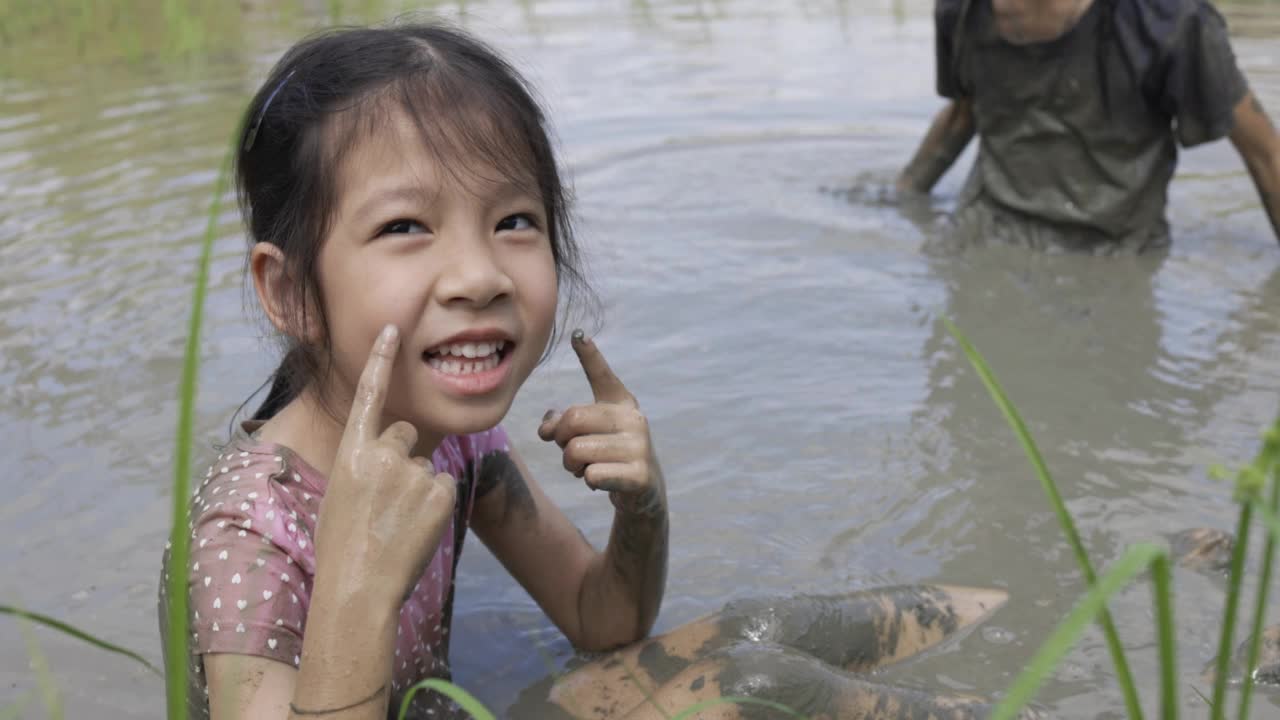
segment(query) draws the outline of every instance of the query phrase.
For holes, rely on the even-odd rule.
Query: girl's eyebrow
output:
[[[422,188],[406,185],[376,192],[365,200],[357,209],[354,214],[357,218],[370,214],[380,206],[398,202],[413,202],[422,201],[427,195]]]
[[[539,193],[527,185],[518,183],[512,180],[508,179],[497,183],[491,188],[490,197],[492,204],[498,205],[524,199],[539,200]]]

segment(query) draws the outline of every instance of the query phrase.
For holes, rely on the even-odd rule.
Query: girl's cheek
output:
[[[538,278],[538,285],[533,295],[533,312],[537,319],[538,325],[544,327],[549,338],[550,328],[554,321],[558,303],[558,282],[553,268]]]

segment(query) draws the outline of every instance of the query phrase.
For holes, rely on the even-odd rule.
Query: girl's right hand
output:
[[[400,345],[397,327],[389,324],[377,338],[358,384],[347,424],[339,445],[320,510],[315,538],[317,591],[337,593],[329,597],[342,602],[358,598],[397,613],[435,553],[455,506],[455,480],[446,473],[435,474],[428,459],[410,456],[418,438],[414,426],[400,420],[378,434],[392,367]]]

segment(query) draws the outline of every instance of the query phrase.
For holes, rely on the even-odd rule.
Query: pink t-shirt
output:
[[[327,479],[284,446],[260,442],[248,436],[235,438],[196,485],[191,504],[191,552],[189,572],[189,616],[192,630],[188,697],[192,718],[209,718],[206,686],[201,655],[208,653],[232,653],[267,657],[298,668],[315,569],[314,532]],[[485,454],[509,450],[506,432],[498,427],[484,433],[447,437],[431,457],[436,471],[450,473],[458,482],[458,505],[436,553],[400,612],[392,685],[392,716],[397,712],[402,692],[426,677],[449,678],[448,643],[455,573],[474,499],[475,475]],[[413,717],[440,717],[448,706],[438,694],[420,691],[415,696]],[[161,582],[161,635],[166,633],[164,586]],[[164,578],[170,572],[168,552],[164,553]]]

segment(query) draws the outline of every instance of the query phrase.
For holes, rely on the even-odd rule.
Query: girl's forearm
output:
[[[656,620],[664,593],[667,568],[669,524],[666,508],[665,490],[660,484],[651,497],[633,507],[624,504],[616,511],[608,546],[589,568],[579,595],[579,613],[581,620],[580,649],[605,650],[634,642],[646,636]]]
[[[327,592],[318,577],[308,615],[299,671],[288,717],[295,720],[380,720],[386,719],[391,692],[392,664],[399,608],[389,609],[381,599],[357,595],[340,596],[334,592]]]

